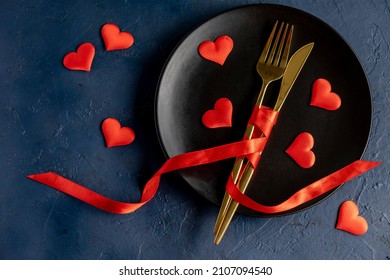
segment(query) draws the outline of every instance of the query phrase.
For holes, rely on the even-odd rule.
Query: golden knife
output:
[[[295,81],[300,72],[304,65],[314,45],[313,42],[302,47],[293,54],[288,63],[282,79],[281,85],[278,97],[276,102],[274,106],[274,111],[280,111]],[[216,233],[214,243],[218,245],[226,231],[230,223],[233,216],[236,211],[239,204],[235,201],[232,201],[224,216],[220,225]],[[243,172],[238,182],[240,190],[243,194],[246,190],[254,172],[254,169],[250,163],[247,163]]]

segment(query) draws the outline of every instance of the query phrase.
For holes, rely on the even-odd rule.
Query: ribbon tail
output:
[[[142,192],[141,201],[134,203],[126,203],[110,199],[53,172],[48,172],[39,174],[27,175],[28,178],[53,188],[87,203],[100,209],[109,212],[117,214],[125,214],[133,212],[138,209],[153,198],[158,189],[162,174],[173,171],[199,165],[205,164],[238,156],[242,156],[261,151],[265,144],[264,139],[251,139],[223,145],[211,148],[178,155],[167,160],[164,164],[147,183]]]
[[[305,187],[280,204],[272,206],[263,205],[253,200],[241,192],[231,179],[227,182],[226,189],[233,199],[244,206],[253,210],[267,214],[278,213],[290,210],[311,200],[335,188],[341,184],[348,181],[369,170],[381,164],[381,162],[375,162],[358,160],[321,179]]]
[[[52,172],[47,172],[45,173],[29,175],[26,177],[38,182],[46,185],[60,191],[76,198],[105,211],[117,214],[126,214],[132,212],[136,210],[146,203],[144,200],[138,203],[126,203],[113,200],[103,196],[85,187],[80,185],[57,174]]]

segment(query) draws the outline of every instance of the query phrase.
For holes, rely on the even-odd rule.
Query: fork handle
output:
[[[214,228],[214,232],[216,235],[226,214],[226,212],[230,205],[232,201],[232,199],[230,195],[226,192],[225,193],[223,199]],[[234,184],[236,184],[239,178],[240,173],[245,157],[237,157],[234,164],[231,175],[233,180]],[[254,127],[253,125],[249,125],[246,129],[245,134],[245,138],[250,139],[252,138]]]
[[[273,80],[268,80],[262,79],[262,85],[256,102],[256,106],[260,108],[262,104],[265,94],[266,91],[268,86],[271,82]]]

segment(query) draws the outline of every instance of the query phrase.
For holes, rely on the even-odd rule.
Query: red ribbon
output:
[[[255,106],[255,107],[249,120],[248,125],[254,125],[254,130],[251,138],[257,138],[261,137],[266,139],[267,142],[273,128],[276,123],[278,115],[278,112],[271,109],[265,106],[259,107]],[[262,150],[257,153],[250,154],[246,156],[246,157],[255,169],[260,159]],[[246,137],[243,138],[246,139]]]
[[[162,174],[181,169],[201,165],[239,156],[243,156],[257,152],[263,149],[265,144],[265,138],[255,138],[257,139],[246,140],[203,150],[181,154],[168,159],[152,178],[148,181],[143,190],[140,202],[136,203],[126,203],[113,200],[103,196],[87,188],[73,182],[63,177],[52,172],[31,175],[27,176],[29,178],[49,186],[83,201],[105,211],[120,214],[126,214],[136,210],[153,198],[158,188]]]
[[[173,171],[214,162],[230,158],[241,157],[246,156],[254,167],[257,165],[260,155],[264,148],[269,135],[277,119],[277,113],[266,107],[262,107],[254,112],[248,124],[255,124],[254,138],[197,151],[181,154],[168,159],[144,187],[140,201],[136,203],[126,203],[110,199],[99,194],[89,189],[52,172],[31,175],[27,176],[29,178],[63,192],[98,208],[105,211],[117,214],[126,214],[135,211],[153,198],[158,189],[162,174]],[[239,191],[233,183],[230,175],[226,189],[231,196],[241,204],[254,210],[266,213],[274,213],[283,212],[292,209],[317,197],[372,168],[380,164],[379,162],[371,162],[359,160],[303,188],[288,199],[280,204],[275,206],[264,206],[254,201]],[[260,137],[263,133],[266,137]]]
[[[230,177],[226,187],[227,191],[231,196],[232,198],[244,206],[256,211],[269,214],[278,213],[290,210],[320,196],[325,193],[361,174],[381,164],[380,162],[375,162],[358,160],[321,179],[314,182],[298,191],[289,198],[278,205],[270,206],[266,206],[256,202],[241,192]]]

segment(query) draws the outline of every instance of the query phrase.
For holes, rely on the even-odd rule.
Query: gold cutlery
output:
[[[279,93],[277,100],[274,106],[274,110],[279,112],[281,109],[295,81],[307,59],[315,43],[309,43],[294,53],[288,63],[283,76]],[[215,244],[219,244],[229,225],[233,216],[237,209],[238,203],[232,200],[230,196],[224,208],[224,211],[221,217],[218,217],[215,232],[216,236],[214,240]],[[241,160],[240,167],[236,173],[232,172],[235,184],[239,184],[240,191],[244,193],[246,190],[254,172],[254,169],[251,164],[247,162],[240,178],[237,178],[243,164],[243,160]],[[253,126],[249,128],[252,135],[254,128]]]
[[[275,34],[278,26],[278,21],[276,21],[256,66],[257,71],[262,80],[262,86],[256,102],[256,107],[261,107],[265,94],[267,88],[270,83],[281,78],[286,67],[290,49],[293,30],[293,25],[291,28],[288,36],[286,38],[288,27],[288,23],[286,26],[283,33],[282,38],[280,38],[285,23],[282,23],[278,30],[277,34]],[[217,219],[216,224],[214,229],[214,233],[217,233],[228,208],[232,200],[229,194],[225,193]],[[244,156],[236,159],[232,172],[233,181],[236,185],[244,160]],[[247,139],[251,139],[253,134],[254,126],[248,126],[245,132],[245,136]]]

